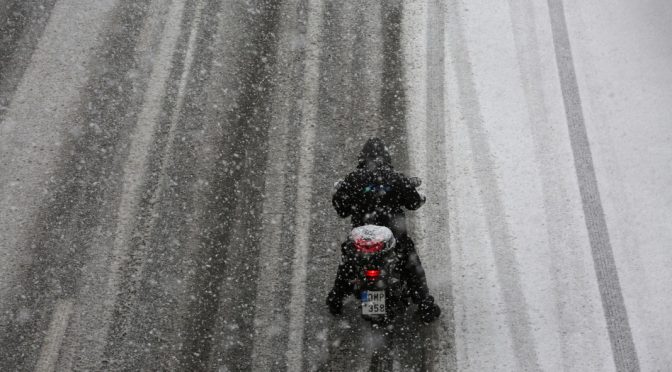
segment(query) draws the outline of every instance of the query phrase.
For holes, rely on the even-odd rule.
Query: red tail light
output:
[[[369,254],[380,252],[384,249],[384,242],[378,241],[372,241],[361,239],[359,239],[354,242],[357,251],[362,253]]]
[[[365,275],[368,280],[376,280],[379,278],[380,274],[380,270],[365,270]]]

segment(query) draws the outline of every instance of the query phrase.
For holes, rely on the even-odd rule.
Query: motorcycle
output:
[[[401,271],[399,267],[399,259],[396,253],[397,242],[390,229],[384,226],[370,225],[365,225],[353,229],[344,248],[344,256],[351,260],[351,266],[356,272],[352,283],[353,295],[361,302],[361,314],[364,319],[374,324],[384,325],[389,323],[398,315],[404,312],[410,304],[410,294],[407,283],[401,276]]]
[[[403,271],[397,251],[397,241],[392,232],[388,227],[371,224],[352,228],[347,242],[343,247],[343,257],[351,261],[349,266],[355,269],[354,278],[351,283],[352,293],[360,301],[361,309],[361,317],[375,325],[386,325],[391,323],[393,319],[404,312],[411,305],[411,299],[409,285],[401,275]],[[422,180],[413,176],[410,180],[414,187],[420,186]],[[342,181],[338,181],[334,186],[336,190]]]

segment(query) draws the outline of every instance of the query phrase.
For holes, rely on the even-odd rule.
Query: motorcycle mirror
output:
[[[409,179],[410,183],[412,186],[417,188],[418,187],[422,184],[422,180],[418,177],[410,177]]]

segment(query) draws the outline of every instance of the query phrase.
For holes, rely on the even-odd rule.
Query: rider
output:
[[[424,205],[425,197],[420,195],[411,179],[393,169],[389,153],[383,141],[378,138],[371,138],[365,144],[359,156],[357,169],[336,185],[336,190],[331,201],[340,217],[351,217],[353,228],[367,224],[381,225],[390,228],[397,240],[397,254],[400,259],[402,277],[406,279],[409,285],[413,302],[417,304],[423,321],[430,322],[440,315],[440,308],[434,303],[434,299],[429,293],[424,272],[413,242],[407,234],[404,212],[402,207],[414,211]],[[344,297],[351,293],[351,281],[354,277],[354,270],[344,253],[342,262],[339,266],[334,285],[327,298],[327,304],[331,313],[335,315],[340,314]],[[347,247],[347,243],[343,243],[342,252]]]

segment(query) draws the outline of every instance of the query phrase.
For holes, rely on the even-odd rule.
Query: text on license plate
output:
[[[362,304],[362,314],[367,315],[383,315],[386,313],[385,304],[385,291],[362,291],[360,297]]]

